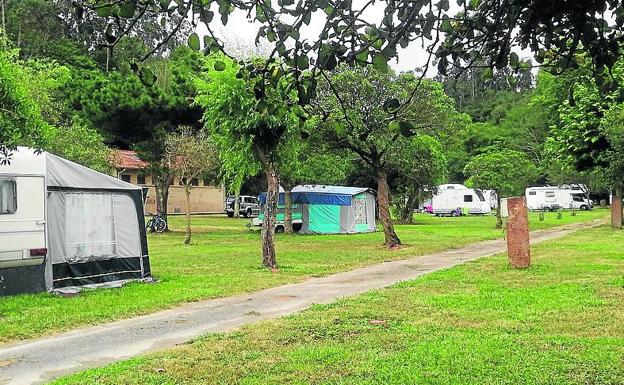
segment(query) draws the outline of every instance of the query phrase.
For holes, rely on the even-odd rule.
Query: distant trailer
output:
[[[525,194],[527,201],[528,210],[552,211],[560,209],[564,209],[589,210],[593,208],[591,201],[584,190],[580,186],[574,187],[541,186],[539,187],[530,187],[526,189]]]
[[[438,192],[432,197],[432,213],[436,215],[444,215],[459,216],[465,214],[483,215],[491,213],[491,207],[490,200],[486,198],[482,191],[478,189],[470,189],[463,185],[457,184],[447,184],[438,186]]]

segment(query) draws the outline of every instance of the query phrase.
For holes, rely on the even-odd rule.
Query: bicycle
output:
[[[151,215],[151,219],[148,220],[146,224],[146,228],[150,233],[154,232],[158,233],[162,233],[167,230],[167,222],[159,215],[161,214],[155,214],[147,213]]]

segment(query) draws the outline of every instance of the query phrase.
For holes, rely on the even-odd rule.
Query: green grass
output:
[[[554,384],[615,385],[624,383],[624,239],[624,233],[602,226],[533,247],[533,267],[525,270],[510,269],[504,255],[486,258],[391,287],[327,305],[317,306],[296,315],[244,327],[235,333],[208,335],[184,346],[81,373],[56,381],[55,385],[114,385],[287,384],[347,384],[351,385],[404,384],[506,384],[515,385]]]
[[[260,267],[260,231],[249,231],[245,225],[249,221],[218,216],[193,218],[194,237],[192,246],[183,246],[183,217],[171,217],[170,226],[175,231],[170,234],[149,235],[149,247],[153,274],[159,281],[154,284],[133,283],[119,289],[85,291],[74,298],[64,298],[47,293],[0,298],[0,344],[47,335],[63,331],[162,310],[186,302],[232,295],[299,281],[311,277],[325,275],[383,261],[421,255],[474,242],[501,237],[503,232],[493,228],[494,217],[441,218],[419,215],[414,226],[397,226],[397,232],[405,244],[401,250],[389,251],[382,246],[383,233],[350,235],[303,236],[286,236],[279,233],[276,240],[280,272],[272,273]],[[579,212],[574,217],[568,212],[559,220],[554,213],[547,213],[544,222],[537,221],[537,215],[531,214],[532,229],[541,229],[581,221],[605,217],[606,211],[596,210],[592,212]]]

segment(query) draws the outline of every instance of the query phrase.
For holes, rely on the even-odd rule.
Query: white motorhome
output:
[[[150,269],[145,230],[142,191],[140,187],[97,172],[46,152],[39,153],[31,149],[20,147],[12,152],[9,161],[0,165],[0,296],[89,285],[105,284],[149,277]]]
[[[486,199],[481,190],[477,189],[470,189],[463,185],[459,184],[447,184],[438,186],[437,192],[432,199],[432,212],[436,215],[444,215],[459,216],[464,213],[473,214],[488,214],[491,212],[490,201]]]
[[[530,187],[526,189],[525,194],[527,202],[527,206],[529,210],[542,210],[551,211],[561,209],[590,210],[593,206],[585,191],[582,187],[578,186],[548,186]]]
[[[499,205],[497,192],[494,190],[482,190],[483,194],[485,197],[486,201],[490,203],[491,210],[495,210],[498,206]]]

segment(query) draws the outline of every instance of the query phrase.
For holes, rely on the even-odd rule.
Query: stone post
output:
[[[530,265],[530,253],[529,232],[528,215],[525,197],[512,197],[507,199],[508,212],[509,214],[507,222],[507,236],[508,256],[510,264],[513,268],[528,268]]]

